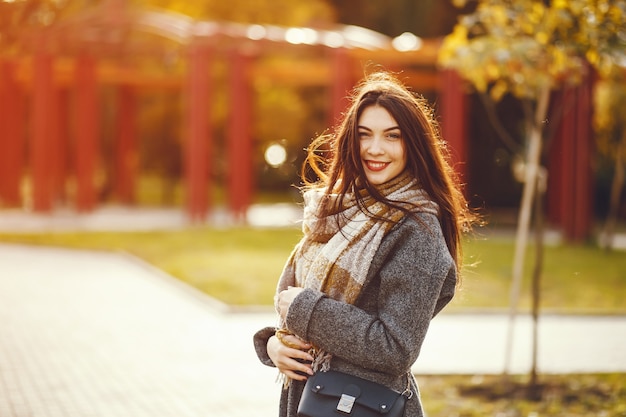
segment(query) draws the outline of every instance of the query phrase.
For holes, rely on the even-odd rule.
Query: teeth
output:
[[[387,164],[383,162],[376,162],[368,161],[367,165],[372,169],[380,169],[384,168]]]

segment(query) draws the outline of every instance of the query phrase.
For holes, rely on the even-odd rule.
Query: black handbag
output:
[[[358,377],[332,370],[325,372],[318,372],[307,380],[298,408],[297,417],[330,417],[334,416],[375,417],[403,417],[406,400],[410,398],[412,394],[409,388],[403,394],[380,384]]]

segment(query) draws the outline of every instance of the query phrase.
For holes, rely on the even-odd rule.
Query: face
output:
[[[358,131],[360,143],[360,156],[367,179],[372,185],[380,185],[394,178],[403,172],[406,166],[406,154],[401,131],[396,121],[387,110],[379,106],[370,106],[363,111],[358,121]]]

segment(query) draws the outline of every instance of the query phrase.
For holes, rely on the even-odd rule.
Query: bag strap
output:
[[[410,371],[407,371],[406,375],[407,377],[407,386],[401,395],[402,395],[408,398],[406,399],[411,399],[413,395],[413,391],[411,389],[411,381],[412,375]]]

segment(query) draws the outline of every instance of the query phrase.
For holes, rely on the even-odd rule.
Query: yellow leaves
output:
[[[552,46],[548,52],[552,58],[552,63],[550,67],[550,72],[553,76],[557,77],[561,74],[567,71],[568,61],[569,58],[563,50],[557,47]]]
[[[614,12],[609,6],[603,5],[608,0],[554,0],[549,3],[537,0],[521,0],[513,2],[502,0],[478,0],[478,6],[473,14],[463,17],[452,33],[444,39],[439,62],[449,68],[455,69],[479,91],[488,92],[495,101],[508,92],[522,97],[533,98],[536,92],[547,86],[555,86],[562,82],[577,83],[584,69],[583,59],[597,65],[607,61],[596,45],[607,45],[601,43],[602,37],[597,34],[601,30],[612,35],[612,39],[620,38],[613,28],[624,27],[626,8],[620,3]],[[602,9],[607,16],[599,18],[596,9]],[[607,27],[606,21],[620,20]],[[626,29],[621,29],[620,33],[625,33]]]
[[[527,14],[529,20],[534,24],[539,24],[544,17],[546,11],[545,7],[542,3],[538,2],[533,2],[532,6],[530,10],[530,13]]]
[[[612,22],[616,23],[620,23],[623,25],[626,20],[626,15],[625,17],[626,10],[615,5],[611,5],[607,14],[610,18]]]
[[[492,19],[492,24],[498,26],[504,27],[508,23],[507,10],[504,5],[495,5],[490,8]]]
[[[620,140],[622,143],[622,157],[626,157],[626,132],[622,126],[622,120],[626,120],[626,84],[624,80],[608,79],[603,79],[598,81],[594,93],[593,99],[594,103],[593,124],[596,136],[597,151],[602,154],[612,159],[616,158],[620,149]]]
[[[485,72],[487,76],[487,78],[491,80],[493,79],[497,79],[501,77],[501,73],[499,68],[496,64],[492,62],[488,62],[485,67]]]
[[[438,60],[440,64],[447,66],[450,62],[454,60],[454,56],[468,43],[467,36],[467,28],[461,24],[457,24],[454,28],[451,34],[445,37],[441,48],[439,52]]]
[[[261,2],[254,0],[232,0],[228,1],[210,0],[132,0],[136,3],[155,6],[185,14],[193,18],[248,23],[260,23],[299,26],[307,24],[314,20],[323,23],[333,22],[335,18],[333,8],[324,0],[315,0],[304,2],[294,2],[290,0],[277,0]]]
[[[452,34],[445,39],[450,41],[452,46],[459,46],[466,45],[467,41],[468,31],[466,27],[458,23],[454,28]]]
[[[597,64],[599,61],[599,55],[596,49],[589,49],[586,53],[585,55],[588,61],[593,65]]]
[[[537,41],[538,42],[543,45],[546,45],[550,39],[549,35],[545,32],[541,31],[535,34],[535,38]]]
[[[508,87],[506,83],[502,80],[498,80],[493,86],[490,91],[490,95],[492,99],[496,102],[498,102],[504,95],[508,90]]]

